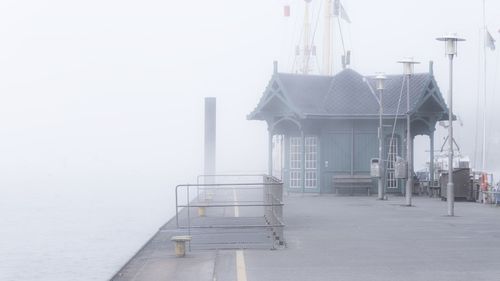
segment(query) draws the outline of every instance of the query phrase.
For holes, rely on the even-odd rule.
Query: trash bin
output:
[[[473,201],[474,199],[472,187],[470,180],[470,168],[455,168],[453,172],[453,177],[454,191],[455,199],[462,200]],[[441,189],[441,196],[444,200],[446,198],[447,194],[448,173],[444,171],[441,175],[439,182]]]

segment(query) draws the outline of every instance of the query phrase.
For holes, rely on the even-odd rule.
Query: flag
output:
[[[489,47],[491,50],[495,50],[495,41],[496,41],[492,36],[486,28],[485,33],[486,31],[485,46]]]
[[[343,5],[340,5],[340,17],[346,21],[346,22],[351,23],[351,21],[344,8]]]
[[[351,21],[346,11],[343,6],[340,2],[340,0],[335,0],[334,5],[334,13],[333,11],[334,16],[340,17],[341,18],[346,21],[346,22],[351,23]]]
[[[284,8],[284,16],[286,17],[290,17],[290,5],[285,5]]]

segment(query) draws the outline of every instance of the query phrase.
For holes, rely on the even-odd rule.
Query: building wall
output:
[[[341,121],[333,120],[308,120],[302,123],[304,136],[317,136],[318,143],[317,172],[317,178],[318,184],[316,189],[306,188],[303,185],[298,188],[291,188],[290,191],[331,193],[334,192],[333,187],[332,178],[336,175],[369,175],[370,171],[370,160],[373,158],[378,158],[378,138],[377,129],[379,125],[377,120],[345,120]],[[292,148],[290,144],[291,140],[298,137],[302,138],[302,134],[296,131],[290,134],[285,134],[284,145],[284,179],[286,186],[290,187],[290,180],[291,164],[290,153]],[[395,132],[396,137],[404,135],[404,122],[398,122]],[[401,137],[398,146],[398,154],[404,155],[404,143]],[[384,130],[384,138],[390,138],[392,131],[391,127]],[[401,192],[402,185],[399,182],[397,190],[392,190],[392,192]],[[386,120],[385,125],[393,124],[394,120]],[[386,155],[388,146],[384,146],[383,155]],[[376,191],[375,180],[372,190]]]
[[[370,159],[378,156],[378,148],[377,131],[378,123],[370,120],[346,120],[344,121],[323,121],[321,133],[322,145],[321,163],[322,171],[321,191],[325,193],[334,192],[333,187],[333,177],[336,175],[365,175],[369,174],[370,166]]]

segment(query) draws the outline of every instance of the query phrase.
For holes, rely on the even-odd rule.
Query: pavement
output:
[[[447,204],[436,198],[418,197],[413,200],[414,206],[406,208],[404,197],[391,197],[385,201],[380,201],[373,197],[341,197],[326,195],[313,195],[291,194],[285,197],[284,217],[286,225],[285,231],[286,247],[276,248],[266,242],[265,233],[257,232],[262,238],[256,247],[237,244],[230,247],[218,246],[193,249],[183,258],[175,258],[170,236],[180,231],[176,229],[174,220],[167,223],[111,280],[128,280],[154,281],[169,280],[252,281],[337,280],[341,281],[360,280],[388,281],[415,280],[459,281],[464,280],[500,280],[500,208],[494,206],[468,202],[456,202],[454,218],[446,216]],[[227,217],[234,216],[235,211],[224,210]],[[243,232],[242,237],[249,234]]]

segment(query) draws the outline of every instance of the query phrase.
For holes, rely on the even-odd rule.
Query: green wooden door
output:
[[[324,135],[321,148],[322,154],[322,192],[329,193],[333,193],[333,176],[336,174],[350,174],[352,166],[352,132],[332,132]]]

